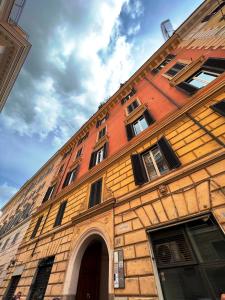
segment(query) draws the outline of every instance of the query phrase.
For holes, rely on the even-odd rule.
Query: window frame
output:
[[[104,127],[98,132],[98,136],[97,141],[98,141],[105,137],[107,132],[107,127],[106,126]]]
[[[65,212],[68,200],[67,202],[67,200],[63,200],[65,201],[61,202],[59,207],[58,210],[55,220],[53,227],[54,228],[61,225],[62,223],[62,222]]]
[[[138,99],[134,99],[128,106],[127,104],[126,111],[127,115],[129,115],[135,111],[141,104],[139,100]]]
[[[88,207],[89,209],[95,207],[97,205],[102,203],[103,195],[103,178],[98,178],[98,179],[90,184],[89,194],[89,198]],[[96,193],[97,195],[97,184],[100,183],[100,191],[99,193],[100,199],[97,199],[98,194],[97,196]],[[94,186],[96,186],[95,190],[93,191],[94,195],[92,195],[92,187],[94,190]]]

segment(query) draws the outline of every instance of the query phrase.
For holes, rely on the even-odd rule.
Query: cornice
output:
[[[201,106],[203,102],[211,99],[218,94],[221,94],[221,92],[225,92],[225,73],[218,78],[214,80],[213,84],[209,84],[210,88],[201,90],[194,95],[186,105],[167,116],[159,122],[154,123],[140,134],[136,136],[129,142],[119,151],[113,155],[108,158],[104,159],[101,163],[95,166],[90,170],[86,173],[79,179],[69,186],[64,190],[60,191],[56,196],[56,197],[44,203],[44,205],[40,206],[35,214],[38,214],[46,209],[50,205],[54,202],[59,201],[63,198],[65,198],[76,189],[80,186],[86,183],[93,181],[93,178],[97,178],[101,176],[107,169],[118,161],[122,159],[126,156],[134,152],[139,145],[148,141],[156,136],[160,136],[169,126],[180,119],[184,115],[189,112],[193,109]]]

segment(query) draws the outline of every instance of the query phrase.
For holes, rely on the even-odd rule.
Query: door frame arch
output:
[[[98,237],[100,237],[105,243],[108,253],[109,261],[109,265],[108,272],[109,270],[108,279],[108,293],[109,295],[113,294],[113,249],[111,240],[107,232],[103,232],[102,230],[97,227],[93,227],[88,229],[82,233],[80,235],[77,240],[75,245],[73,248],[68,264],[65,277],[63,291],[64,299],[71,299],[76,295],[80,269],[82,259],[85,251],[90,243]]]

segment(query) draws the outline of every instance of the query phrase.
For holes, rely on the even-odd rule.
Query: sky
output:
[[[19,24],[28,34],[32,47],[0,117],[0,208],[83,124],[97,109],[99,104],[107,99],[116,92],[121,83],[125,82],[164,42],[160,29],[160,23],[169,18],[175,29],[204,1],[200,0],[172,0],[100,0],[27,0]]]

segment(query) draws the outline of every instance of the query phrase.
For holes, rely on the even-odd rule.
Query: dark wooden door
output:
[[[82,260],[79,275],[79,277],[77,289],[76,300],[99,300],[100,275],[101,261],[101,257],[102,247],[101,242],[97,241],[89,245],[84,254]]]

